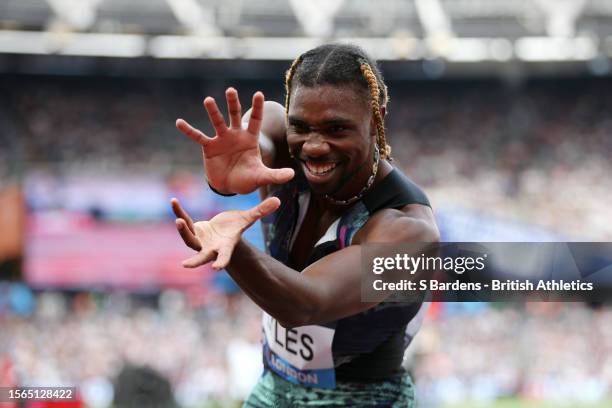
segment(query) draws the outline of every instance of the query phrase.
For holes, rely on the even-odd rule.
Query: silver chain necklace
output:
[[[361,191],[354,196],[349,198],[345,200],[338,200],[326,194],[325,197],[328,201],[335,205],[348,205],[360,200],[371,187],[373,184],[376,177],[379,165],[380,157],[379,147],[375,144],[374,161],[372,168],[372,173],[368,179],[365,186],[361,190]]]

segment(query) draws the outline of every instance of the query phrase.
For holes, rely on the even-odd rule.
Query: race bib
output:
[[[335,331],[334,329],[316,325],[310,325],[287,329],[283,327],[272,317],[264,312],[262,321],[264,336],[263,349],[267,367],[288,381],[308,387],[329,388],[335,388],[335,373],[332,354],[332,343]]]

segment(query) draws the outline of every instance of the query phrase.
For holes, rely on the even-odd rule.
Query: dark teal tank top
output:
[[[379,381],[402,375],[403,371],[401,364],[405,350],[420,326],[426,307],[422,302],[412,303],[383,302],[364,312],[335,321],[319,325],[334,330],[332,348],[335,381]],[[409,204],[419,204],[430,206],[429,200],[421,189],[397,169],[393,170],[369,191],[340,218],[334,222],[312,250],[307,263],[309,265],[329,254],[352,244],[352,240],[357,232],[376,211],[389,208],[399,209]],[[308,201],[309,187],[303,175],[298,171],[295,179],[288,183],[274,188],[270,195],[279,197],[282,204],[279,210],[262,220],[267,250],[276,259],[287,265],[291,246],[305,212]],[[285,377],[290,370],[277,370],[278,361],[271,357],[264,335],[264,366]]]

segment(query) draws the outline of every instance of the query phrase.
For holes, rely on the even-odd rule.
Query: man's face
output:
[[[288,116],[287,143],[294,157],[299,162],[312,190],[317,194],[328,194],[338,198],[355,195],[363,186],[364,180],[371,173],[372,153],[376,135],[369,103],[362,93],[350,86],[341,86],[325,85],[310,87],[298,85],[291,94]]]

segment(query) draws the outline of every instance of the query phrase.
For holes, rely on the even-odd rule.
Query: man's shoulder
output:
[[[416,203],[406,205],[400,209],[388,208],[382,209],[374,213],[355,237],[355,244],[361,244],[379,242],[439,242],[439,232],[431,208],[425,205]]]
[[[391,208],[399,209],[409,204],[419,204],[431,207],[430,202],[422,188],[408,177],[397,167],[393,167],[385,177],[373,187],[363,199],[363,202],[367,209],[372,213],[378,212],[382,209]]]

